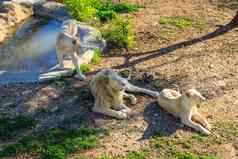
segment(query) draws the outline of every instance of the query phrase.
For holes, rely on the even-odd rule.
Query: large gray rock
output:
[[[13,2],[23,4],[30,5],[34,5],[41,4],[45,2],[45,0],[12,0]]]
[[[66,7],[62,4],[57,2],[53,2],[52,1],[48,2],[41,4],[34,5],[33,10],[35,15],[44,16],[56,19],[60,21],[61,21],[71,18],[67,11]]]

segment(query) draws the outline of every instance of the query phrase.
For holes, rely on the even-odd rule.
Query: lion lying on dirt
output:
[[[184,93],[182,94],[178,91],[177,91],[170,89],[163,89],[157,99],[157,100],[160,106],[165,110],[177,117],[180,118],[182,123],[198,131],[207,135],[211,133],[209,132],[210,126],[206,119],[199,113],[196,106],[199,102],[207,100],[195,89],[190,89]]]
[[[86,58],[84,59],[88,59],[88,61],[83,61],[84,58],[82,58],[83,54],[84,55],[82,50],[81,49],[81,45],[80,38],[76,37],[77,31],[78,33],[77,27],[78,26],[71,21],[70,20],[63,22],[60,32],[57,38],[56,47],[57,55],[59,62],[59,68],[64,68],[63,59],[64,54],[67,54],[71,56],[72,60],[73,63],[76,69],[77,74],[74,76],[79,79],[82,80],[86,79],[85,74],[84,76],[80,69],[80,65],[83,63],[89,63],[93,56],[94,55],[89,54],[87,55],[90,55],[90,58]]]
[[[119,76],[117,73],[110,69],[103,69],[94,76],[90,82],[90,89],[95,99],[95,103],[93,109],[94,112],[97,112],[120,119],[124,119],[128,117],[128,115],[131,111],[131,109],[126,106],[123,101],[123,97],[125,97],[129,98],[132,104],[136,104],[137,100],[135,96],[130,94],[128,94],[124,91],[135,92],[139,92],[144,93],[150,95],[154,97],[157,97],[159,93],[138,87],[131,84],[125,79]]]

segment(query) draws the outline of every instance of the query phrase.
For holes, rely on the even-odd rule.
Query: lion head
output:
[[[97,80],[97,84],[100,86],[104,86],[107,87],[108,90],[109,88],[113,90],[114,91],[123,91],[125,88],[125,83],[122,82],[124,81],[122,81],[120,76],[115,72],[111,69],[104,69],[100,72],[99,72]]]
[[[196,106],[194,105],[199,105],[203,102],[207,100],[206,99],[204,96],[203,97],[201,93],[194,89],[189,89],[185,91],[185,92],[181,97],[185,99],[183,100],[189,102],[188,106],[191,107]]]

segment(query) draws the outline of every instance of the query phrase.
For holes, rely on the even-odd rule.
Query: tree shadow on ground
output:
[[[48,133],[51,129],[56,128],[68,129],[89,128],[93,128],[104,131],[104,129],[96,124],[96,120],[105,119],[109,119],[111,118],[97,113],[92,112],[91,109],[93,107],[94,101],[93,97],[90,92],[87,82],[83,81],[79,81],[72,79],[68,79],[39,85],[32,87],[32,85],[25,85],[20,88],[16,90],[14,88],[15,86],[10,87],[12,93],[15,91],[20,92],[24,91],[28,91],[27,94],[23,93],[22,98],[18,97],[19,99],[15,101],[14,105],[17,107],[12,108],[11,117],[14,118],[14,116],[30,116],[34,118],[37,122],[37,127],[27,129],[17,130],[18,135],[12,137],[5,140],[0,140],[0,150],[7,146],[17,142],[26,136],[29,136],[39,134],[44,134]],[[48,102],[42,101],[35,103],[34,102],[43,95],[48,96],[47,101]],[[59,91],[55,97],[54,95],[54,90],[56,86]],[[29,101],[31,105],[27,105]],[[37,107],[33,109],[32,107]],[[27,88],[31,90],[27,90]],[[11,100],[11,98],[8,99]]]
[[[114,57],[124,57],[124,63],[120,65],[112,67],[112,68],[117,69],[119,69],[131,67],[135,66],[135,65],[149,60],[154,58],[159,57],[174,51],[178,49],[184,48],[195,44],[203,42],[208,40],[222,35],[236,28],[237,28],[238,24],[233,19],[232,21],[225,25],[223,25],[218,28],[214,31],[203,36],[189,40],[174,44],[167,47],[150,51],[146,52],[130,54],[116,55],[111,55]],[[96,72],[90,72],[87,74],[93,74]],[[132,60],[131,59],[133,58],[136,57],[136,59]]]

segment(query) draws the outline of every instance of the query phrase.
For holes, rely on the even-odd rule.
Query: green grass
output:
[[[126,20],[118,15],[121,13],[131,13],[135,12],[139,10],[140,6],[133,4],[132,4],[125,2],[118,3],[114,3],[110,0],[105,1],[97,0],[64,0],[64,3],[68,9],[69,13],[76,19],[80,21],[84,21],[88,22],[93,21],[92,25],[93,24],[98,24],[98,23],[94,21],[101,21],[104,23],[100,23],[100,28],[102,28],[103,36],[106,40],[109,45],[109,46],[124,47],[131,47],[134,42],[134,35],[131,24],[128,20]]]
[[[151,141],[154,148],[155,148],[163,152],[164,152],[165,158],[176,159],[216,159],[216,157],[212,155],[206,154],[197,154],[193,152],[190,152],[190,150],[193,146],[193,141],[189,139],[178,139],[175,137],[156,137]]]
[[[166,158],[177,159],[216,159],[216,157],[212,154],[198,154],[196,150],[199,149],[205,149],[211,146],[218,145],[226,143],[230,143],[237,138],[238,138],[238,122],[222,121],[222,122],[218,122],[214,124],[211,132],[213,132],[211,135],[207,136],[204,135],[199,133],[192,133],[191,135],[178,137],[173,135],[169,136],[158,135],[156,135],[150,140],[152,148],[154,148],[163,152],[161,155]]]
[[[109,47],[132,47],[135,41],[134,38],[134,34],[132,29],[132,25],[129,21],[119,17],[109,22],[111,23],[106,24],[101,30],[103,36],[107,42]]]
[[[96,17],[97,13],[97,11],[94,5],[99,5],[99,0],[64,0],[64,4],[65,4],[70,14],[76,19],[80,21],[87,21],[91,20]]]
[[[25,137],[17,143],[8,146],[2,151],[0,151],[0,157],[13,156],[24,153],[39,155],[45,158],[50,159],[64,159],[70,154],[76,151],[76,150],[89,149],[95,148],[99,143],[98,133],[97,130],[88,128],[81,128],[72,130],[70,129],[55,128],[53,129],[52,129],[47,133]]]
[[[92,20],[96,18],[102,21],[107,21],[116,18],[116,17],[118,14],[119,13],[132,13],[138,11],[141,6],[136,5],[134,4],[130,4],[125,2],[119,3],[114,3],[110,0],[105,1],[99,0],[64,0],[64,3],[68,9],[71,15],[75,18],[80,21],[88,21]]]
[[[17,117],[13,119],[5,118],[0,118],[0,140],[6,139],[14,137],[19,130],[27,129],[32,128],[36,126],[36,121],[30,117],[20,116]]]
[[[125,155],[115,156],[111,157],[106,155],[101,156],[101,158],[99,159],[147,159],[150,155],[150,151],[147,149],[142,149],[144,150],[134,151],[130,152]]]
[[[98,7],[97,8],[97,14],[98,18],[102,21],[107,21],[113,19],[117,17],[118,13],[130,13],[137,12],[139,10],[140,6],[134,4],[130,4],[125,2],[118,3],[114,3],[110,0],[109,0],[105,3],[102,3],[102,5]]]
[[[80,67],[80,69],[82,73],[89,72],[91,69],[89,64],[81,64]]]
[[[44,154],[44,158],[49,159],[65,159],[66,157],[66,152],[64,147],[63,146],[55,145],[48,145]]]
[[[186,152],[174,151],[173,153],[172,151],[170,158],[173,159],[217,159],[215,156],[211,155],[199,155],[192,153]]]
[[[163,25],[169,25],[174,26],[181,29],[185,29],[191,27],[198,28],[202,29],[201,28],[205,27],[205,22],[201,21],[197,21],[182,17],[162,17],[161,19],[160,17],[159,23]]]
[[[96,64],[100,63],[102,54],[100,51],[101,50],[95,50],[94,53],[92,60],[92,63]]]

